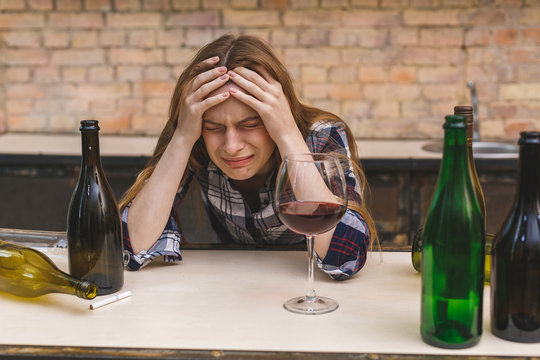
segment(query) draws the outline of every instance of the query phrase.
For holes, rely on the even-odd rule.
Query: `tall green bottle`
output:
[[[426,343],[439,347],[456,349],[470,347],[479,342],[482,331],[482,305],[484,278],[484,252],[485,234],[483,216],[472,184],[468,160],[465,119],[460,116],[447,116],[444,126],[445,132],[443,155],[438,180],[426,218],[424,228],[422,259],[421,336]]]

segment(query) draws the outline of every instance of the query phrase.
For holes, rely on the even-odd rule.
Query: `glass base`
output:
[[[312,300],[308,299],[304,296],[296,297],[289,300],[284,303],[283,306],[285,309],[291,312],[301,314],[314,315],[323,314],[331,312],[337,309],[339,305],[338,302],[330,298],[317,296]]]

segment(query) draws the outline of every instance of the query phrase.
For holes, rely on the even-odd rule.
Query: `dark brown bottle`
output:
[[[119,212],[115,198],[105,176],[101,162],[99,148],[99,131],[98,120],[83,120],[80,128],[82,139],[82,158],[79,178],[73,193],[69,207],[67,219],[67,232],[69,256],[69,267],[71,275],[94,282],[98,285],[98,296],[117,292],[123,285],[123,269],[122,232]]]
[[[540,132],[522,132],[519,142],[520,147],[519,162],[518,185],[514,203],[505,221],[494,239],[492,251],[491,296],[491,329],[496,336],[509,340],[519,342],[540,342]]]

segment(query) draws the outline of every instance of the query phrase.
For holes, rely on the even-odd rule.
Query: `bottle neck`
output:
[[[529,201],[538,203],[540,200],[540,165],[540,143],[527,143],[520,145],[518,172],[518,183],[517,196],[520,201],[530,202]]]
[[[101,164],[100,160],[99,137],[97,130],[93,130],[89,131],[81,131],[82,143],[82,162],[83,166],[97,166]]]
[[[468,171],[467,145],[466,132],[466,128],[446,128],[445,133],[443,156],[441,167],[441,171],[443,172],[443,177],[453,176],[456,171],[461,172]]]

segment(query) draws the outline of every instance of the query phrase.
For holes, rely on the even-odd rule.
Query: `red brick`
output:
[[[17,131],[26,132],[41,131],[45,130],[47,123],[47,117],[43,115],[13,115],[7,117],[8,129],[10,131]]]
[[[168,98],[151,98],[146,101],[145,108],[145,112],[149,114],[153,114],[165,116],[168,114],[169,107],[170,101]]]
[[[106,18],[107,26],[111,28],[155,28],[159,26],[161,21],[161,15],[158,13],[136,13],[132,14],[128,13],[107,13]]]
[[[91,28],[98,29],[103,28],[103,19],[102,14],[98,13],[51,13],[49,16],[49,25],[54,28]]]
[[[357,83],[358,73],[356,66],[348,66],[340,65],[338,66],[334,66],[329,69],[328,77],[331,83]]]
[[[231,6],[232,8],[245,9],[256,9],[258,6],[258,1],[256,0],[231,0]]]
[[[491,118],[505,118],[503,119],[511,118],[515,118],[518,113],[518,105],[509,103],[496,103],[490,105],[490,109],[489,116]]]
[[[314,82],[318,83],[327,82],[328,80],[327,73],[326,69],[322,68],[319,66],[302,66],[300,72],[301,70],[301,75],[302,83],[310,83]]]
[[[200,8],[200,0],[172,0],[172,3],[173,9],[180,10],[195,10]]]
[[[137,30],[131,31],[128,35],[128,44],[133,47],[137,47],[150,48],[155,46],[156,42],[156,36],[154,30]]]
[[[369,115],[370,107],[370,103],[365,101],[342,101],[342,113],[344,118],[364,118]]]
[[[12,14],[0,13],[0,29],[7,29],[42,28],[44,25],[44,15],[40,14],[16,13]]]
[[[519,24],[524,24],[536,26],[540,23],[540,8],[536,7],[537,8],[533,8],[523,9],[518,19]]]
[[[370,48],[346,48],[341,51],[341,62],[345,64],[354,64],[375,66],[388,65],[394,64],[398,60],[399,54],[399,49],[396,47],[385,47],[384,49]]]
[[[392,98],[398,100],[414,100],[418,98],[420,94],[420,86],[413,84],[366,84],[364,87],[363,97],[367,99],[374,100],[378,100],[384,98]]]
[[[180,29],[176,29],[172,30],[159,31],[157,34],[157,46],[181,46],[184,42],[184,30]]]
[[[447,9],[443,10],[405,10],[403,14],[403,22],[405,25],[420,26],[429,26],[452,25],[460,25],[459,20],[459,16],[460,12],[457,10],[450,10]]]
[[[388,81],[388,73],[386,69],[382,67],[378,66],[361,66],[359,74],[359,81],[367,83],[380,83]]]
[[[9,47],[39,47],[41,40],[41,33],[36,32],[20,31],[13,31],[9,32],[6,32],[3,37],[5,44]],[[0,33],[0,40],[2,37]]]
[[[435,0],[411,0],[411,6],[412,8],[423,9],[434,9],[439,7],[440,5],[439,1]]]
[[[518,48],[513,48],[510,53],[510,63],[537,63],[540,59],[540,54],[537,47],[520,47]]]
[[[348,0],[322,0],[321,5],[322,8],[327,8],[332,9],[341,8],[345,9],[348,8]]]
[[[229,5],[229,0],[202,0],[202,7],[205,9],[223,9],[228,7]]]
[[[56,6],[57,10],[62,11],[74,11],[81,10],[82,6],[82,0],[56,0]]]
[[[418,47],[419,48],[404,48],[401,54],[403,64],[410,65],[447,65],[445,64],[454,65],[460,64],[463,60],[463,55],[460,49],[451,48],[445,49],[422,48]]]
[[[103,115],[99,117],[100,132],[107,134],[118,134],[123,132],[129,129],[130,123],[130,116],[125,114],[117,113],[119,114],[107,115]]]
[[[422,94],[425,99],[432,100],[439,100],[456,99],[458,93],[456,90],[456,85],[442,85],[436,84],[434,85],[427,85],[423,86],[422,90]]]
[[[121,30],[115,30],[113,31],[102,31],[100,35],[100,42],[101,46],[106,47],[117,46],[121,46],[125,44],[126,40],[126,32],[125,32]]]
[[[8,67],[5,71],[5,80],[8,82],[12,83],[23,82],[27,82],[30,78],[30,71],[28,68],[20,67]]]
[[[86,82],[87,68],[85,67],[70,67],[62,69],[62,73],[63,79],[65,83],[69,83],[73,82],[77,83]]]
[[[104,63],[105,59],[103,50],[99,49],[94,49],[90,50],[58,50],[53,52],[52,55],[51,62],[56,65],[89,65],[100,64]]]
[[[255,27],[272,26],[276,26],[280,25],[279,14],[276,10],[267,10],[263,11],[257,10],[223,10],[223,26],[251,26]]]
[[[489,9],[491,8],[481,8],[477,10],[473,10],[468,13],[465,17],[464,21],[464,25],[479,26],[488,26],[505,25],[507,20],[506,15],[503,10]]]
[[[137,81],[141,79],[142,79],[142,70],[141,66],[124,66],[122,65],[117,67],[117,80],[120,81]]]
[[[291,10],[283,13],[283,22],[285,26],[301,26],[324,27],[333,27],[341,25],[341,11],[315,10]]]
[[[129,84],[123,84],[101,85],[89,85],[85,84],[79,86],[77,92],[77,97],[83,98],[88,100],[99,99],[109,99],[124,98],[130,96],[131,92]]]
[[[288,0],[261,0],[261,4],[263,8],[278,9],[283,10],[287,8],[287,4]]]
[[[12,99],[5,102],[7,114],[12,115],[16,115],[29,114],[32,112],[33,108],[33,102],[32,100],[22,99]]]
[[[330,90],[329,84],[325,83],[312,83],[304,82],[302,88],[302,97],[310,100],[319,99],[328,99],[328,94]]]
[[[509,8],[518,8],[523,6],[523,1],[521,0],[496,0],[494,5],[498,7]]]
[[[373,104],[372,109],[372,116],[375,118],[399,118],[400,108],[399,103],[394,101],[378,101]]]
[[[424,118],[425,115],[429,113],[429,109],[430,109],[428,101],[408,101],[401,104],[401,112],[402,116],[407,117],[415,117],[420,119]]]
[[[167,57],[165,63],[175,65],[181,65],[183,66],[188,64],[196,53],[195,49],[178,48],[174,47],[175,48],[167,48],[165,57]]]
[[[34,68],[34,83],[58,83],[60,80],[60,72],[58,67],[50,66],[45,67]]]
[[[99,67],[94,67],[90,68],[88,73],[89,77],[89,81],[92,83],[105,83],[112,82],[114,78],[114,70],[112,67],[106,66],[97,66]]]
[[[12,50],[8,50],[4,51],[4,58],[3,63],[9,65],[42,65],[47,64],[48,60],[48,56],[46,51],[42,49],[30,49]]]
[[[44,39],[44,43],[45,47],[52,48],[58,48],[67,47],[69,44],[69,34],[63,31],[48,31],[43,33]]]
[[[148,10],[156,10],[165,11],[170,10],[170,1],[168,0],[143,0],[143,9]]]
[[[114,5],[116,10],[125,11],[133,11],[140,10],[140,4],[139,0],[114,0]]]
[[[483,46],[488,45],[490,36],[490,31],[485,29],[478,29],[474,28],[467,31],[466,30],[465,39],[465,45],[468,46]]]
[[[76,115],[60,114],[54,114],[50,116],[49,123],[49,127],[51,132],[74,132],[79,126],[79,120]]]
[[[339,51],[336,49],[328,47],[323,47],[319,48],[295,48],[285,49],[284,54],[287,64],[294,65],[331,65],[340,63],[339,58]]]
[[[300,32],[298,44],[301,46],[329,46],[329,34],[328,30],[324,29],[319,29],[315,28],[313,29],[306,29]]]
[[[377,8],[378,6],[378,1],[376,0],[351,0],[351,5],[352,7],[363,8]]]
[[[524,30],[524,36],[526,41],[533,44],[540,44],[540,28],[530,28]]]
[[[110,0],[85,0],[85,9],[93,11],[93,10],[100,11],[107,11],[111,9],[111,7]]]
[[[8,99],[15,98],[30,98],[35,99],[42,98],[44,94],[43,89],[39,86],[32,84],[11,84],[6,91],[6,96]]]
[[[420,45],[423,46],[446,47],[458,47],[462,46],[463,40],[463,31],[460,29],[450,29],[439,28],[435,29],[424,29],[420,30]]]
[[[397,45],[417,45],[419,40],[418,29],[402,28],[392,28],[390,38],[392,44]]]
[[[167,81],[144,81],[139,83],[134,84],[134,95],[139,97],[163,97],[170,98],[174,89],[175,84]]]
[[[456,83],[460,81],[461,77],[461,69],[453,67],[423,67],[418,70],[418,79],[420,83],[436,83],[434,84]]]
[[[293,9],[298,9],[317,8],[318,6],[318,0],[289,0],[289,7]]]
[[[30,8],[30,9],[37,10],[43,10],[41,11],[48,10],[52,10],[53,8],[53,1],[51,0],[30,0],[28,1]]]
[[[273,46],[280,47],[293,47],[298,45],[297,38],[298,37],[296,32],[279,28],[275,29],[272,29],[271,36],[271,42]]]
[[[150,66],[144,69],[144,73],[143,75],[145,80],[150,80],[167,81],[172,80],[172,73],[170,67],[166,66]]]
[[[97,116],[109,114],[113,113],[116,109],[115,103],[117,102],[113,99],[102,99],[98,100],[95,100],[90,102],[90,110]]]
[[[444,7],[457,8],[468,8],[472,6],[472,0],[443,0]]]
[[[168,16],[165,22],[165,27],[205,27],[216,27],[220,26],[220,20],[219,13],[216,11],[209,10],[211,11],[200,11],[192,12],[176,13]]]
[[[519,37],[519,31],[515,29],[503,29],[501,30],[496,30],[494,34],[494,39],[496,44],[507,45],[517,44],[516,43]]]
[[[386,45],[388,38],[388,31],[387,29],[351,28],[339,28],[335,29],[332,29],[330,35],[330,44],[333,46],[348,46],[346,47],[356,46],[382,48]]]
[[[186,29],[185,45],[198,48],[205,45],[213,40],[212,31],[209,29]]]
[[[396,9],[403,9],[408,7],[409,5],[409,0],[381,0],[381,4],[380,7],[384,9],[391,9],[395,10]]]
[[[531,84],[504,84],[500,85],[500,95],[501,99],[508,100],[540,100],[540,83],[535,83]]]
[[[392,82],[401,83],[412,83],[416,81],[416,68],[414,67],[397,66],[392,68],[390,72],[390,79]]]
[[[0,3],[0,10],[24,10],[25,8],[25,2],[20,0],[1,0]]]
[[[518,138],[519,137],[521,132],[526,131],[539,130],[528,120],[523,120],[517,119],[515,120],[508,120],[506,123],[505,127],[505,131],[506,135],[511,136],[509,137]]]
[[[517,67],[518,76],[517,81],[520,82],[536,82],[540,83],[540,66],[537,65],[539,64],[523,64]]]
[[[96,31],[73,31],[72,34],[72,38],[71,43],[73,48],[90,48],[97,47],[98,43],[98,35]]]
[[[167,121],[167,116],[160,116],[145,114],[134,114],[131,121],[132,129],[137,132],[141,132],[150,135],[155,135],[159,134],[165,125]]]
[[[351,10],[343,12],[342,18],[343,16],[343,25],[346,26],[358,27],[383,26],[388,26],[392,27],[400,25],[400,16],[397,12],[393,11],[383,10]]]
[[[135,99],[127,98],[125,99],[118,99],[117,102],[117,108],[119,112],[132,115],[133,114],[142,112],[144,107],[143,104],[143,100],[140,98]]]
[[[75,98],[77,94],[77,90],[75,86],[76,85],[61,83],[63,84],[55,84],[49,85],[44,88],[45,94],[45,98]]]
[[[163,62],[163,51],[160,49],[116,49],[114,48],[109,50],[109,62],[112,64],[159,64]]]

